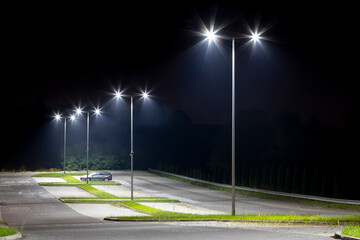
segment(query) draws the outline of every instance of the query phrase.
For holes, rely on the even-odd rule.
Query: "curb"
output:
[[[22,234],[19,232],[15,233],[17,234],[1,237],[0,236],[0,240],[13,240],[22,238]]]
[[[341,234],[340,232],[336,232],[333,238],[335,239],[350,240],[360,240],[360,238],[355,237]]]
[[[132,220],[128,219],[129,220],[109,217],[103,219],[108,221],[129,222],[229,222],[250,223],[258,223],[279,224],[289,224],[294,225],[298,224],[315,225],[332,225],[327,222],[315,221],[277,221],[255,220],[236,220],[214,219],[200,219],[202,220],[196,219],[145,219],[141,220],[141,219],[137,220],[137,219]],[[338,222],[337,225],[343,225],[346,224],[342,222]],[[356,240],[358,239],[360,240],[359,238],[355,238]]]

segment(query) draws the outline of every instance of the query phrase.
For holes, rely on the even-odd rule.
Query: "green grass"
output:
[[[39,183],[39,185],[44,186],[75,186],[83,184],[86,184],[86,182],[74,183],[54,182],[41,182],[43,183]],[[122,184],[112,181],[89,181],[89,184],[87,185],[120,185]]]
[[[342,231],[342,234],[346,235],[360,238],[360,225],[346,225]]]
[[[118,196],[113,195],[109,193],[103,191],[95,188],[89,185],[85,184],[78,184],[77,186],[91,193],[100,197],[100,198],[109,199],[118,199]]]
[[[119,197],[112,199],[108,199],[96,197],[65,197],[60,199],[66,203],[121,203],[124,201],[130,201],[131,199],[130,197]],[[169,199],[164,197],[134,197],[133,200],[136,202],[166,202],[177,203],[181,201]]]
[[[0,237],[2,237],[12,235],[17,233],[19,231],[15,228],[4,228],[0,227]]]
[[[261,221],[283,223],[292,223],[301,222],[306,223],[319,222],[323,222],[328,224],[349,223],[360,223],[360,215],[341,216],[331,217],[326,216],[304,215],[291,215],[269,214],[249,214],[237,215],[233,216],[228,214],[220,215],[209,215],[189,214],[173,212],[169,211],[165,211],[145,206],[137,202],[125,201],[117,203],[126,207],[149,214],[150,216],[124,217],[109,217],[114,218],[121,220],[178,220],[207,220],[230,221]]]
[[[125,201],[122,199],[101,199],[97,198],[91,199],[67,199],[61,198],[61,200],[65,203],[117,203],[121,204]],[[135,200],[134,198],[134,202],[167,202],[176,203],[180,201],[176,200],[162,200],[164,199],[156,200],[157,199],[152,200],[140,199]],[[129,201],[131,200],[129,199],[125,199]]]
[[[139,221],[146,220],[174,220],[178,221],[185,220],[199,220],[230,221],[236,222],[237,221],[265,222],[278,223],[306,223],[310,224],[315,222],[324,223],[332,225],[335,225],[339,223],[360,223],[359,219],[354,218],[354,216],[331,217],[317,216],[309,216],[287,215],[259,215],[255,214],[249,215],[234,215],[236,216],[228,215],[202,215],[192,214],[172,213],[158,214],[155,212],[150,212],[151,216],[125,217],[108,217],[123,220],[135,220]]]
[[[265,199],[272,199],[277,200],[290,201],[310,205],[314,205],[331,208],[347,209],[351,209],[356,211],[360,211],[360,205],[342,204],[338,203],[334,203],[304,199],[293,197],[280,196],[271,194],[255,192],[245,190],[235,189],[236,193],[248,196]],[[187,182],[197,186],[204,187],[214,190],[225,191],[231,192],[231,188],[223,187],[205,183],[195,181],[163,173],[153,171],[149,171],[149,172],[159,176],[184,182]]]
[[[64,179],[69,183],[81,183],[83,182],[79,180],[70,175],[66,174],[63,176],[63,180]]]
[[[157,209],[146,206],[135,202],[129,201],[124,201],[120,203],[118,203],[122,206],[128,207],[136,210],[151,214],[160,215],[164,215],[173,214],[173,212],[170,212]]]
[[[148,201],[155,200],[169,200],[168,198],[164,197],[133,197],[134,200],[150,200]],[[97,199],[99,198],[89,197],[64,197],[62,198],[60,199]],[[132,198],[128,197],[119,197],[117,199],[125,200],[129,200]],[[177,199],[176,201],[178,201]]]

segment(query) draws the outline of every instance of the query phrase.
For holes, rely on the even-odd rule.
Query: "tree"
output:
[[[279,191],[283,191],[284,189],[284,170],[283,165],[280,165],[278,169],[277,180],[277,190]]]
[[[285,186],[284,188],[286,192],[291,192],[292,184],[292,179],[290,173],[290,169],[291,168],[287,167],[285,173]]]

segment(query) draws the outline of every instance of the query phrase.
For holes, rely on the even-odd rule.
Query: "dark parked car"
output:
[[[107,181],[112,180],[112,176],[110,172],[96,172],[88,175],[88,179],[90,181]],[[86,174],[85,176],[81,176],[80,179],[82,181],[86,181],[86,176],[87,178]]]

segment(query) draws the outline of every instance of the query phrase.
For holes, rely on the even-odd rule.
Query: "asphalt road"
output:
[[[239,228],[212,226],[202,226],[156,223],[142,223],[108,222],[87,217],[73,210],[58,200],[41,187],[32,179],[30,174],[0,174],[0,219],[21,230],[24,235],[24,239],[84,239],[88,240],[109,239],[185,239],[189,240],[196,239],[257,239],[331,239],[327,236],[320,236],[319,232],[326,231],[321,229],[315,233],[303,231],[293,231],[291,226],[284,231],[271,227],[267,229],[260,229],[245,226]],[[225,205],[228,201],[227,193],[208,190],[158,177],[144,172],[136,172],[135,182],[140,188],[147,187],[153,191],[167,190],[166,194],[182,197],[198,204],[204,203],[215,208],[218,204]],[[114,172],[114,178],[126,182],[127,172]],[[211,199],[217,200],[211,205]],[[237,204],[243,204],[242,199]]]
[[[184,182],[174,180],[162,177],[143,171],[136,171],[134,174],[134,188],[148,193],[180,200],[197,206],[219,211],[227,212],[231,213],[231,198],[232,196],[230,192],[211,190]],[[340,215],[350,215],[354,214],[354,210],[331,209],[326,207],[313,206],[285,201],[266,199],[262,199],[236,194],[236,214],[257,214],[261,213],[272,214],[290,214],[335,216]],[[130,187],[130,172],[126,171],[112,171],[113,180],[121,182],[124,185]]]

